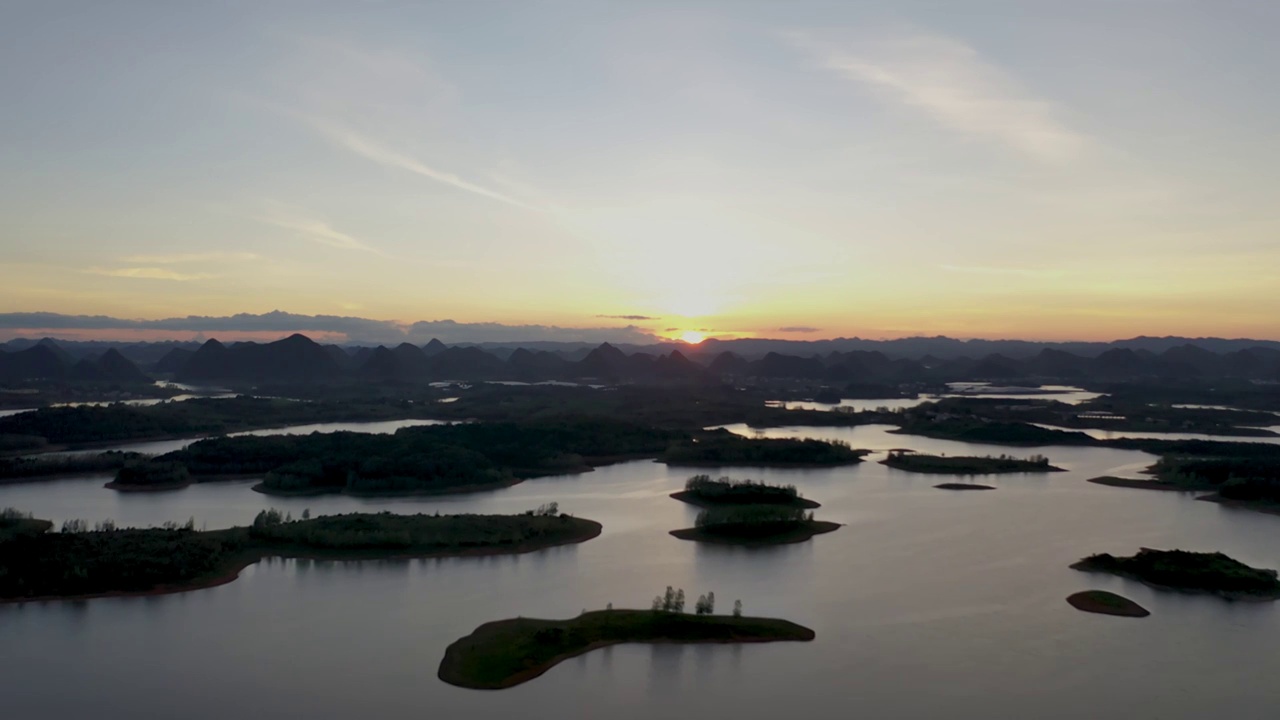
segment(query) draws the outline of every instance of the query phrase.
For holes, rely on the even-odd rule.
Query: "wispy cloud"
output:
[[[647,321],[658,320],[662,318],[657,316],[635,315],[622,315],[596,314],[597,318],[630,320],[633,321]]]
[[[988,275],[998,275],[1032,277],[1043,277],[1054,273],[1048,271],[1026,268],[994,266],[957,265],[943,264],[939,268],[951,272]]]
[[[1052,162],[1065,162],[1078,156],[1091,142],[1056,119],[1052,104],[1028,91],[1007,71],[983,58],[977,50],[956,39],[924,33],[889,35],[855,42],[831,42],[803,32],[792,32],[787,37],[795,45],[810,54],[823,67],[881,91],[886,97],[924,111],[941,124],[968,135],[1000,141],[1036,159]]]
[[[321,118],[304,116],[305,120],[321,135],[340,147],[379,164],[407,171],[456,188],[528,210],[541,211],[538,207],[525,203],[502,193],[466,180],[457,175],[431,167],[411,156],[387,146],[375,139]]]
[[[122,258],[123,262],[142,265],[165,265],[212,262],[250,261],[259,258],[258,254],[246,252],[211,252],[209,253],[197,253],[162,255],[136,255]]]
[[[103,268],[94,267],[85,271],[89,273],[114,277],[158,280],[183,281],[206,279],[214,276],[201,273],[182,273],[160,267],[137,267]]]
[[[820,328],[805,326],[788,326],[784,327],[778,328],[778,332],[787,333],[815,333],[820,331]]]
[[[359,250],[385,256],[384,252],[348,234],[339,231],[329,225],[327,221],[307,216],[298,210],[278,202],[269,202],[270,210],[267,214],[254,217],[258,221],[294,232],[296,237],[312,242],[331,247],[349,250]]]

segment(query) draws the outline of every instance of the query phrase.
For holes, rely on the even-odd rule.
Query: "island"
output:
[[[776,505],[806,509],[819,508],[820,504],[800,496],[794,485],[774,485],[748,480],[739,481],[728,477],[713,480],[709,475],[701,474],[689,478],[683,491],[670,494],[672,498],[701,507],[710,507],[744,505]]]
[[[185,466],[178,462],[149,459],[135,460],[124,464],[118,471],[114,480],[105,484],[105,487],[126,492],[138,492],[159,491],[187,487],[192,481],[190,474]]]
[[[995,487],[981,484],[961,483],[944,483],[933,486],[938,489],[961,491],[976,490],[992,490],[996,489]]]
[[[1064,469],[1050,465],[1048,458],[1042,455],[1034,455],[1026,459],[1017,458],[1006,455],[994,456],[947,456],[918,453],[910,450],[890,450],[886,458],[880,463],[893,468],[912,472],[923,473],[969,475],[1044,472],[1060,472]]]
[[[568,620],[518,618],[485,623],[466,636],[448,646],[439,667],[438,677],[449,684],[470,689],[504,689],[529,681],[543,674],[560,662],[596,649],[622,643],[756,643],[782,641],[812,641],[816,635],[812,630],[792,622],[780,619],[702,614],[698,615],[652,610],[617,609],[587,612]]]
[[[1226,599],[1269,601],[1280,599],[1280,581],[1275,570],[1253,568],[1218,552],[1208,553],[1142,548],[1135,556],[1117,557],[1106,553],[1089,556],[1071,565],[1073,569],[1089,572],[1104,572],[1136,580],[1156,588],[1217,595]]]
[[[869,451],[852,449],[846,442],[812,439],[748,438],[720,429],[702,434],[688,441],[674,443],[659,456],[659,461],[670,465],[692,467],[748,466],[753,467],[829,467],[859,463]]]
[[[146,456],[133,452],[108,451],[103,453],[84,455],[55,455],[0,458],[0,484],[8,484],[30,482],[59,477],[99,474],[114,472],[128,464],[144,460]]]
[[[182,486],[178,464],[186,469],[192,483],[251,477],[263,478],[253,489],[271,495],[300,496],[339,493],[364,496],[423,495],[470,492],[508,487],[528,478],[588,471],[599,465],[656,456],[674,442],[689,437],[686,433],[627,422],[597,419],[467,423],[407,427],[390,434],[340,432],[285,435],[218,437],[205,439],[122,472],[111,486],[120,489],[168,489]]]
[[[601,533],[600,523],[559,513],[554,503],[519,515],[408,515],[356,513],[295,520],[274,510],[261,512],[251,526],[209,531],[195,531],[193,519],[183,526],[171,522],[160,528],[117,528],[106,522],[91,530],[82,520],[65,522],[62,533],[46,532],[52,524],[9,510],[9,520],[0,519],[0,602],[11,602],[172,593],[216,586],[234,580],[244,568],[265,557],[349,560],[436,557],[522,553],[589,540]]]
[[[1138,604],[1122,596],[1107,591],[1097,590],[1091,590],[1071,594],[1066,600],[1072,607],[1085,612],[1125,617],[1149,617],[1150,612]]]
[[[831,532],[841,527],[838,523],[814,520],[812,512],[807,513],[798,508],[773,505],[746,505],[730,507],[714,507],[701,511],[696,518],[695,527],[670,531],[671,535],[679,539],[710,543],[741,545],[750,547],[804,542],[819,534]]]

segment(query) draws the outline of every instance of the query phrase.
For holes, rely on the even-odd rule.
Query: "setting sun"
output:
[[[689,330],[681,333],[680,338],[683,341],[689,344],[700,344],[706,337],[704,333],[697,331]]]

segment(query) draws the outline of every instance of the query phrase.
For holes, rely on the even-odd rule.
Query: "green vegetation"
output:
[[[748,480],[740,481],[725,477],[713,481],[709,475],[702,474],[691,477],[686,483],[685,490],[671,495],[675,499],[704,507],[726,505],[781,505],[807,509],[819,507],[818,503],[806,499],[800,496],[794,485],[779,486]]]
[[[584,471],[596,465],[640,457],[653,457],[685,434],[626,422],[597,419],[510,423],[469,423],[403,428],[391,435],[346,432],[299,435],[222,437],[204,440],[160,458],[183,464],[196,476],[265,474],[265,480],[254,488],[270,494],[309,494],[339,492],[354,494],[409,494],[471,491],[506,486],[525,478]]]
[[[805,541],[818,534],[834,531],[840,526],[835,523],[814,520],[812,512],[807,513],[801,508],[776,505],[743,505],[739,506],[712,507],[700,512],[693,528],[671,531],[671,535],[681,539],[718,543],[754,546],[792,543]]]
[[[1096,429],[1125,432],[1175,432],[1246,436],[1275,436],[1273,432],[1257,426],[1276,425],[1276,416],[1269,413],[1159,405],[1102,397],[1076,405],[1041,399],[973,398],[946,398],[912,408],[905,413],[911,421],[923,421],[1029,423],[1073,429]]]
[[[108,522],[91,532],[83,521],[68,521],[60,533],[45,532],[52,524],[21,516],[0,520],[0,600],[85,597],[105,595],[174,592],[211,586],[234,579],[242,568],[266,556],[361,559],[526,552],[542,548],[588,540],[601,532],[598,522],[557,514],[553,507],[518,515],[438,515],[346,514],[294,521],[274,510],[262,512],[251,526],[204,532],[194,531],[194,520],[182,527],[172,522],[161,528],[117,529]],[[42,523],[36,532],[31,523]]]
[[[892,450],[881,463],[894,468],[919,473],[950,474],[993,474],[1061,471],[1062,469],[1050,465],[1048,458],[1042,455],[1034,455],[1026,459],[1015,458],[1007,455],[978,457],[972,456],[945,456],[921,454],[910,451]]]
[[[1222,442],[1193,440],[1189,441],[1164,441],[1156,445],[1146,445],[1135,448],[1164,454],[1149,470],[1155,480],[1132,480],[1108,477],[1094,478],[1090,482],[1113,486],[1160,490],[1205,491],[1213,493],[1199,498],[1265,512],[1280,512],[1280,445],[1258,443]]]
[[[845,442],[810,439],[769,439],[745,438],[724,429],[704,434],[691,441],[674,444],[658,458],[662,463],[684,466],[722,466],[733,465],[759,467],[823,467],[859,463],[867,452],[853,449]]]
[[[925,419],[908,416],[902,419],[901,427],[895,433],[966,442],[1032,446],[1057,445],[1086,445],[1099,443],[1091,437],[1081,432],[1054,430],[1022,422],[991,421],[980,418],[957,418]]]
[[[1126,617],[1146,617],[1150,615],[1149,611],[1131,600],[1110,592],[1098,590],[1091,590],[1072,594],[1067,598],[1067,602],[1077,609],[1086,612]]]
[[[0,418],[0,436],[32,436],[52,445],[77,445],[220,434],[255,429],[300,424],[341,421],[367,421],[425,417],[430,405],[383,401],[303,402],[279,399],[240,396],[235,398],[202,398],[144,406],[117,404],[97,406],[47,407],[31,412]]]
[[[0,484],[55,476],[94,473],[104,473],[118,470],[127,464],[142,461],[146,456],[130,452],[109,451],[94,455],[55,455],[43,457],[0,458]]]
[[[520,618],[487,623],[448,646],[437,673],[441,680],[457,686],[475,689],[504,689],[534,679],[562,661],[602,647],[623,643],[743,643],[811,640],[816,636],[812,630],[788,621],[778,619],[711,615],[714,595],[700,597],[702,613],[694,615],[683,614],[683,602],[676,606],[672,590],[668,588],[671,605],[650,610],[605,610],[588,612],[569,620],[548,620]]]
[[[45,438],[39,436],[8,433],[0,433],[0,455],[8,454],[37,452],[46,449],[48,444]]]
[[[1093,572],[1104,572],[1135,579],[1155,587],[1214,594],[1230,599],[1280,600],[1280,581],[1275,570],[1252,568],[1221,553],[1200,553],[1177,550],[1166,551],[1143,548],[1136,555],[1129,557],[1116,557],[1105,553],[1088,557],[1072,565],[1074,569]]]
[[[108,487],[125,490],[154,490],[186,487],[191,481],[190,474],[185,466],[178,462],[149,459],[137,459],[125,463],[119,470],[113,482],[108,483]]]
[[[29,513],[24,513],[13,508],[8,507],[0,510],[0,547],[8,540],[24,536],[39,535],[46,532],[52,528],[51,521],[34,519]]]

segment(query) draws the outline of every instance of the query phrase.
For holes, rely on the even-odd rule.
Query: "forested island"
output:
[[[707,474],[693,476],[687,480],[684,491],[671,494],[672,498],[702,507],[746,505],[776,505],[806,509],[820,508],[819,503],[801,497],[794,485],[774,485],[748,480],[741,481],[726,477],[714,480]]]
[[[807,541],[816,535],[831,532],[841,527],[838,523],[815,520],[811,511],[807,513],[800,508],[775,505],[745,505],[728,507],[714,507],[701,511],[696,518],[695,527],[670,531],[671,535],[680,539],[711,543],[756,546],[787,544]]]
[[[27,482],[55,477],[115,472],[122,468],[127,464],[143,461],[146,456],[131,452],[108,451],[103,453],[88,455],[60,455],[0,458],[0,484]]]
[[[1124,617],[1149,617],[1150,612],[1138,604],[1129,599],[1111,592],[1098,590],[1090,590],[1075,593],[1067,597],[1067,601],[1071,606],[1084,612]]]
[[[995,487],[981,484],[963,483],[944,483],[933,486],[938,489],[959,491],[980,490],[992,490],[996,489]]]
[[[1142,548],[1135,556],[1117,557],[1106,553],[1089,556],[1070,566],[1074,569],[1090,572],[1104,572],[1136,580],[1160,589],[1170,589],[1196,593],[1205,593],[1236,600],[1280,600],[1280,581],[1275,570],[1252,568],[1221,553],[1201,553],[1178,550],[1167,551]]]
[[[693,467],[749,466],[754,467],[827,467],[860,463],[867,451],[853,449],[845,442],[801,439],[746,438],[726,430],[718,430],[700,435],[690,440],[673,444],[659,456],[659,461],[671,465]]]
[[[1048,458],[1042,455],[1033,455],[1026,459],[1017,458],[1006,455],[994,456],[952,456],[932,455],[906,450],[891,450],[881,464],[898,469],[921,473],[969,475],[1041,472],[1057,472],[1063,469],[1049,464]]]
[[[585,471],[598,465],[658,455],[673,442],[689,437],[682,432],[603,419],[511,423],[465,423],[402,428],[393,434],[340,432],[303,435],[246,436],[210,438],[155,458],[150,466],[186,468],[195,482],[249,476],[265,476],[255,489],[268,494],[293,495],[344,493],[359,495],[430,494],[474,491],[508,486],[527,478]],[[122,472],[114,486],[139,487],[136,480],[148,481],[149,476]]]
[[[931,419],[926,417],[913,417],[909,416],[900,420],[900,427],[894,433],[965,442],[999,444],[1020,446],[1081,445],[1100,444],[1095,439],[1082,432],[1049,429],[1023,422],[1012,422],[988,420],[980,417]]]
[[[243,568],[268,556],[345,560],[520,553],[588,540],[600,534],[600,523],[557,513],[553,505],[519,515],[405,515],[356,513],[295,520],[274,510],[261,512],[251,526],[211,531],[195,531],[193,521],[182,527],[172,522],[161,528],[117,528],[105,523],[92,530],[83,522],[68,522],[60,533],[46,532],[52,524],[11,511],[0,512],[0,602],[179,592],[213,586],[234,580]]]
[[[702,613],[691,615],[669,610],[606,609],[584,613],[570,620],[551,620],[520,618],[485,623],[466,636],[449,645],[439,667],[438,677],[445,682],[469,689],[504,689],[532,680],[561,662],[598,648],[624,643],[749,643],[814,640],[815,632],[787,620]]]

